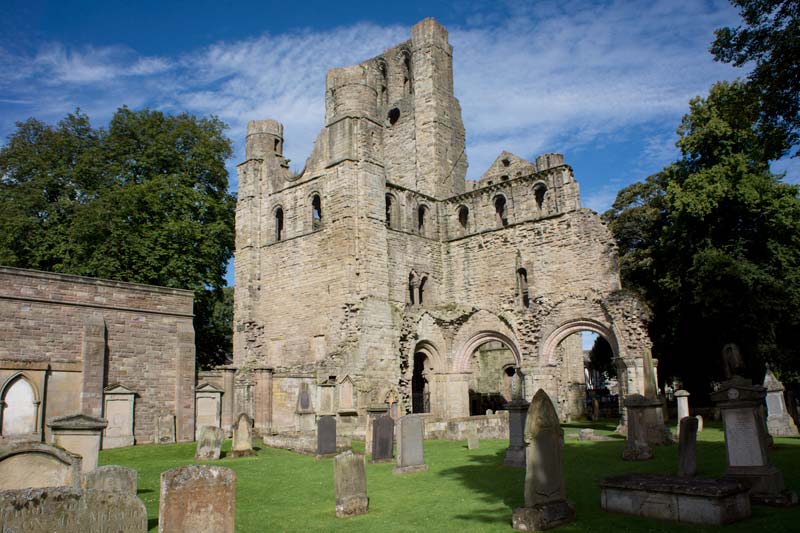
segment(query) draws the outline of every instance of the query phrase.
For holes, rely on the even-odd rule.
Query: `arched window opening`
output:
[[[37,404],[33,387],[23,376],[19,376],[7,387],[2,399],[3,403],[2,410],[2,426],[1,430],[3,436],[22,435],[32,434],[36,432]]]
[[[408,95],[412,93],[413,89],[411,69],[411,58],[409,52],[403,52],[402,55],[403,60],[404,78],[403,85],[404,91],[404,95]]]
[[[458,220],[462,230],[465,232],[468,230],[469,216],[469,209],[465,206],[461,206],[458,211]]]
[[[424,295],[425,285],[428,279],[427,276],[423,276],[420,281],[419,283],[418,292],[418,303],[419,305],[423,305],[424,300],[423,295]]]
[[[501,177],[501,181],[507,181],[509,180],[509,176],[507,175],[502,175]]]
[[[527,272],[525,268],[519,268],[517,271],[517,279],[519,294],[519,300],[522,307],[526,308],[530,308],[530,301],[528,287],[528,281]]]
[[[274,141],[274,150],[276,153],[279,152],[280,142],[280,140],[276,138]]]
[[[378,60],[378,69],[380,76],[380,89],[378,95],[379,100],[378,103],[381,107],[388,103],[388,99],[387,84],[388,83],[387,66],[383,60]]]
[[[398,120],[400,116],[400,110],[397,108],[393,108],[387,113],[387,117],[390,125],[394,125]]]
[[[385,222],[387,227],[394,228],[394,222],[395,218],[394,209],[394,197],[390,194],[385,194]]]
[[[283,209],[279,207],[275,212],[275,241],[281,241],[284,236],[284,216]]]
[[[543,206],[546,192],[547,192],[547,188],[544,184],[540,183],[534,187],[534,191],[535,199],[538,209],[542,210]]]
[[[408,282],[409,305],[415,305],[415,294],[417,286],[417,277],[416,273],[412,271],[409,275]]]
[[[498,225],[503,227],[508,225],[507,213],[506,204],[506,199],[501,194],[495,198],[494,203],[496,213],[496,217]]]
[[[312,198],[312,215],[313,229],[320,229],[322,222],[322,215],[321,200],[319,195],[315,194]]]
[[[412,413],[426,413],[430,412],[430,395],[428,379],[430,361],[426,354],[422,352],[416,352],[414,355],[414,361],[411,386],[412,390]]]
[[[419,205],[417,212],[417,229],[419,234],[424,236],[426,232],[427,207],[423,205]]]
[[[510,165],[510,161],[508,158],[504,158],[502,161],[502,165],[505,167],[509,167]]]

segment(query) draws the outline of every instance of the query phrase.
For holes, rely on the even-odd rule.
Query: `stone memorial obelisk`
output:
[[[524,436],[527,446],[526,451],[525,506],[514,510],[512,520],[513,529],[524,531],[539,531],[556,527],[575,520],[574,506],[566,500],[565,483],[561,453],[563,438],[563,431],[560,426],[557,413],[549,397],[541,388],[533,398],[528,411]]]
[[[517,368],[511,382],[511,392],[512,400],[506,405],[509,415],[509,445],[505,453],[503,465],[513,467],[525,467],[525,451],[526,447],[524,439],[524,433],[528,409],[530,404],[524,400],[523,382],[520,370]]]

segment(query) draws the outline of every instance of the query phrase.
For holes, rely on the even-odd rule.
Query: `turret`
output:
[[[282,156],[283,144],[283,125],[276,120],[269,119],[265,120],[248,121],[246,141],[246,159],[264,159],[271,155]]]

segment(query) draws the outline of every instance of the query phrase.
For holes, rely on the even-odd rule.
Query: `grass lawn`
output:
[[[430,470],[426,473],[397,476],[392,474],[393,464],[367,464],[367,483],[370,508],[368,515],[343,519],[335,518],[332,459],[319,460],[283,450],[266,448],[257,440],[254,445],[260,448],[257,456],[208,462],[233,469],[237,472],[236,529],[243,532],[281,531],[511,531],[512,509],[523,504],[524,469],[504,468],[502,461],[507,442],[498,440],[485,440],[477,450],[468,450],[464,441],[425,441],[425,454]],[[621,438],[610,442],[580,442],[573,439],[581,427],[592,427],[600,434],[612,434],[616,421],[564,425],[567,436],[564,456],[568,498],[576,505],[577,522],[561,527],[558,531],[614,532],[627,531],[721,531],[718,527],[703,527],[676,524],[600,511],[598,480],[611,475],[633,472],[673,473],[677,464],[677,445],[654,449],[655,460],[631,463],[620,460],[625,441]],[[100,464],[118,464],[137,469],[139,473],[139,496],[147,505],[150,530],[157,530],[160,473],[174,467],[194,463],[195,443],[173,445],[146,445],[100,452]],[[725,532],[761,532],[800,531],[800,507],[786,509],[753,506],[753,518],[724,528]],[[725,449],[720,426],[707,424],[705,431],[699,434],[698,451],[699,476],[721,475],[725,465]],[[800,492],[800,438],[778,439],[770,457],[783,472],[789,488]],[[355,443],[355,448],[363,450],[363,443]],[[223,453],[231,445],[227,440]]]

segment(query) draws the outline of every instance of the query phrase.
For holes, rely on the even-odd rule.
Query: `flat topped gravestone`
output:
[[[768,368],[764,380],[763,385],[767,392],[766,401],[768,414],[767,419],[768,431],[770,435],[786,437],[798,436],[798,429],[788,412],[784,396],[784,385],[777,379],[772,370]]]
[[[53,435],[54,444],[82,457],[82,472],[88,472],[96,468],[98,463],[98,455],[101,443],[102,433],[108,424],[106,419],[94,417],[80,413],[50,419],[47,424]]]
[[[334,416],[326,415],[319,418],[317,426],[317,455],[322,456],[336,454],[336,420]]]
[[[221,448],[224,438],[224,432],[219,427],[206,426],[202,426],[199,431],[199,436],[195,458],[201,460],[216,460],[220,458],[221,452]]]
[[[245,413],[240,413],[233,426],[233,434],[231,451],[228,455],[233,458],[255,455],[255,451],[252,446],[253,420]]]
[[[678,459],[678,476],[691,477],[697,474],[697,448],[696,444],[697,440],[698,424],[697,418],[688,416],[680,420]]]
[[[334,477],[336,497],[336,516],[340,518],[364,514],[368,511],[369,500],[367,496],[366,487],[365,459],[363,455],[348,451],[338,455],[334,459]]]
[[[189,465],[175,468],[161,474],[159,510],[159,533],[234,533],[234,527],[236,488],[236,473],[230,469],[218,466],[202,465]]]
[[[137,495],[138,472],[130,468],[117,465],[106,465],[101,466],[90,472],[84,474],[82,484],[84,489],[112,491],[113,492],[120,492]]]
[[[470,431],[467,435],[467,446],[469,450],[478,449],[480,446],[480,442],[477,431]]]
[[[170,413],[162,413],[157,417],[156,424],[156,429],[155,442],[158,444],[170,444],[176,442],[175,421],[175,416]]]
[[[0,490],[65,486],[79,488],[81,483],[82,463],[81,457],[60,448],[39,442],[19,442],[0,448]]]
[[[389,461],[393,457],[394,429],[395,424],[393,419],[387,414],[376,419],[373,423],[372,462]]]
[[[397,464],[393,471],[396,474],[403,474],[427,471],[429,466],[424,463],[424,419],[419,415],[407,415],[402,417],[397,421],[398,427],[397,460]]]
[[[647,430],[645,418],[646,414],[645,410],[650,406],[651,402],[641,395],[637,394],[631,394],[626,397],[624,401],[624,405],[627,411],[627,441],[625,450],[623,452],[623,460],[630,461],[636,461],[653,459],[647,437]]]
[[[517,467],[521,468],[525,467],[525,451],[526,447],[524,439],[524,433],[529,403],[518,398],[507,405],[509,421],[509,445],[505,453],[503,464],[510,467]]]
[[[76,533],[91,532],[144,533],[148,530],[147,513],[144,503],[135,495],[130,493],[95,490],[85,490],[71,487],[40,488],[0,491],[0,526],[3,532],[47,533],[56,532]]]
[[[525,440],[527,444],[525,485],[524,490],[525,506],[514,510],[512,520],[513,529],[525,531],[537,531],[553,528],[570,522],[575,519],[574,507],[566,498],[561,452],[563,439],[563,431],[560,426],[557,413],[549,397],[541,388],[535,395],[530,405],[527,417],[525,432]]]

